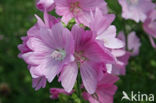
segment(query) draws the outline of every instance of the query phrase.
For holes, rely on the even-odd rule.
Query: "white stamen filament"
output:
[[[56,50],[52,52],[51,57],[55,60],[60,61],[64,59],[66,55],[66,54],[65,50],[59,49],[61,50]]]

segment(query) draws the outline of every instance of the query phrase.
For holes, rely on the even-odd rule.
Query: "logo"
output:
[[[139,91],[136,93],[133,92],[135,91],[131,91],[130,96],[124,91],[122,92],[123,96],[121,99],[121,101],[125,100],[132,101],[152,101],[150,102],[154,101],[155,97],[154,99],[154,94],[141,94],[141,92]]]

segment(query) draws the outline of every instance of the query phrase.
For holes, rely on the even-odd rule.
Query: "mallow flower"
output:
[[[124,32],[120,32],[118,36],[118,38],[120,38],[122,40],[126,43],[127,42],[127,47],[128,50],[131,54],[131,56],[135,56],[139,54],[139,49],[141,45],[140,39],[138,38],[135,32],[130,32],[127,37],[127,41],[126,40],[126,38],[124,34],[122,33]]]
[[[83,92],[82,95],[84,99],[89,101],[91,103],[113,103],[113,97],[117,89],[117,87],[113,84],[118,80],[120,79],[118,77],[111,74],[109,74],[105,73],[103,77],[99,82],[98,80],[98,84],[96,90],[96,92],[95,93],[91,95],[86,92]]]
[[[113,21],[115,17],[113,14],[103,14],[101,10],[98,8],[97,7],[95,12],[91,12],[90,17],[90,21],[88,22],[88,26],[89,26],[94,35],[93,35],[94,37],[98,42],[100,44],[104,47],[109,49],[112,54],[116,59],[116,63],[115,63],[116,65],[121,64],[123,65],[120,67],[123,67],[124,63],[119,62],[117,57],[119,57],[119,54],[120,52],[120,56],[123,56],[125,54],[125,50],[116,50],[119,49],[124,48],[125,44],[123,41],[118,38],[117,39],[116,32],[116,27],[110,24],[113,22]],[[104,66],[106,69],[108,73],[112,73],[112,70],[113,64],[105,64]],[[118,53],[115,54],[118,54],[118,55],[114,55],[115,53],[112,51],[118,51]],[[119,72],[122,70],[120,69],[115,70]]]
[[[108,72],[109,70],[111,74],[120,75],[125,75],[126,71],[126,66],[128,63],[128,59],[129,61],[130,56],[134,56],[138,55],[139,51],[139,47],[141,46],[140,39],[136,36],[135,32],[131,32],[128,36],[127,40],[125,36],[123,33],[124,32],[120,32],[118,36],[117,37],[126,44],[127,44],[128,50],[128,52],[125,47],[118,49],[114,49],[113,48],[112,53],[116,58],[116,64],[107,64],[107,67],[106,65]]]
[[[21,51],[20,56],[20,57],[24,59],[25,61],[29,66],[29,70],[33,79],[33,87],[37,90],[42,87],[45,87],[46,81],[47,80],[49,81],[47,82],[52,82],[56,75],[59,74],[59,73],[65,64],[74,60],[73,54],[74,50],[74,43],[73,38],[70,31],[63,27],[64,26],[60,23],[56,23],[55,19],[51,20],[53,18],[46,13],[45,14],[44,18],[45,23],[38,17],[37,16],[38,21],[36,25],[31,28],[28,32],[28,34],[23,40],[23,44],[19,45],[19,50]]]
[[[106,4],[104,0],[54,0],[56,5],[56,13],[61,16],[62,16],[62,20],[66,25],[70,19],[75,18],[78,24],[79,23],[86,24],[86,23],[89,19],[90,10],[93,11],[95,11],[96,7],[98,7],[104,12],[102,13],[106,13],[107,11],[107,9]]]
[[[147,17],[147,13],[151,10],[154,9],[155,6],[154,5],[152,2],[152,0],[119,0],[119,2],[122,7],[122,17],[126,19],[131,19],[137,22],[144,22]]]
[[[50,29],[54,24],[58,23],[59,20],[58,20],[54,17],[50,15],[47,14],[47,12],[44,12],[44,22],[36,15],[35,15],[37,19],[37,23],[31,28],[28,30],[27,35],[27,36],[21,38],[23,42],[23,43],[18,45],[18,49],[22,52],[18,55],[20,57],[18,58],[23,58],[24,60],[27,59],[23,56],[27,53],[30,52],[32,52],[31,47],[30,49],[27,45],[27,41],[28,41],[30,37],[34,37],[38,35],[42,27],[43,28],[48,28]],[[33,84],[32,82],[33,89],[34,87],[36,91],[37,90],[41,88],[44,88],[46,85],[46,80],[45,76],[40,76],[42,77],[34,78],[32,80]],[[32,65],[32,64],[27,62],[28,66],[29,71],[30,69]]]
[[[98,8],[96,8],[95,12],[91,12],[90,15],[90,20],[87,25],[89,26],[89,27],[93,33],[94,34],[94,38],[103,44],[106,48],[113,49],[123,48],[125,46],[124,43],[125,42],[123,42],[119,39],[116,37],[116,27],[110,24],[113,22],[113,21],[115,17],[113,14],[103,14],[101,10]]]
[[[44,10],[48,11],[52,11],[55,7],[54,0],[36,0],[36,6],[39,10],[44,11]]]
[[[128,45],[127,43],[128,47],[128,50],[133,52],[130,54],[133,56],[135,56],[139,54],[139,49],[141,45],[140,39],[138,38],[135,32],[131,32],[128,36]]]
[[[148,16],[143,25],[144,30],[148,35],[149,33],[149,36],[151,43],[154,48],[156,48],[156,45],[153,39],[156,38],[156,10],[155,9],[153,10],[148,13]]]
[[[93,94],[95,92],[97,84],[97,73],[94,68],[94,65],[98,63],[104,62],[107,63],[114,63],[115,61],[113,56],[110,52],[110,51],[105,48],[101,47],[96,41],[96,40],[92,38],[93,36],[92,32],[90,31],[85,31],[82,27],[81,29],[78,25],[74,25],[71,31],[74,39],[75,51],[74,53],[75,61],[70,63],[71,64],[66,65],[61,73],[60,78],[59,78],[62,84],[62,85],[67,92],[70,92],[72,89],[75,83],[77,75],[78,75],[78,71],[80,71],[80,73],[82,80],[83,84],[85,88],[89,94]]]

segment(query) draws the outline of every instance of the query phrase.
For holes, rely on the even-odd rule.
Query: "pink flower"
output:
[[[156,45],[153,39],[154,38],[156,38],[156,10],[153,10],[149,12],[148,15],[148,16],[143,25],[143,27],[145,31],[145,32],[149,34],[149,37],[153,47],[156,48]]]
[[[128,35],[127,40],[127,45],[128,49],[131,53],[131,56],[135,56],[138,55],[140,46],[141,46],[140,39],[137,37],[135,32],[132,32]],[[120,38],[126,43],[125,39],[126,41],[126,39],[123,33],[121,31],[118,36]]]
[[[78,73],[78,69],[80,66],[80,72],[83,84],[84,84],[84,86],[88,92],[89,94],[93,94],[95,92],[97,83],[97,73],[94,68],[94,64],[103,62],[110,63],[114,63],[114,58],[111,54],[110,51],[105,48],[103,48],[99,45],[98,44],[92,37],[92,32],[90,31],[85,31],[77,25],[76,25],[72,28],[72,32],[75,43],[75,52],[74,54],[75,58],[75,62],[72,62],[72,63],[65,66],[64,69],[61,74],[60,79],[62,83],[62,85],[67,92],[70,92],[72,89],[75,83],[76,78]]]
[[[123,48],[125,46],[123,42],[119,39],[116,36],[116,27],[112,25],[110,25],[113,21],[115,17],[113,14],[103,14],[102,11],[98,8],[97,7],[95,12],[91,12],[91,16],[90,16],[91,18],[88,24],[88,25],[91,29],[94,34],[94,35],[96,39],[97,40],[101,42],[105,47],[112,49]]]
[[[79,23],[86,24],[86,23],[89,19],[90,10],[94,11],[96,7],[98,7],[104,12],[102,13],[106,13],[107,12],[106,3],[105,4],[104,0],[54,0],[56,5],[56,12],[58,15],[63,16],[62,19],[63,23],[64,21],[66,25],[70,19],[75,18],[78,24]]]
[[[95,93],[91,95],[86,92],[82,92],[84,93],[82,94],[84,98],[84,99],[89,100],[90,103],[113,103],[113,97],[117,89],[117,88],[114,84],[119,78],[113,75],[109,74],[104,74],[104,76],[102,80],[98,82],[98,85]]]
[[[119,2],[122,7],[122,17],[126,19],[131,19],[136,21],[137,22],[142,21],[140,22],[144,22],[147,17],[146,15],[147,13],[148,12],[153,9],[154,9],[155,6],[154,5],[152,2],[152,0],[119,0]]]
[[[53,18],[45,13],[44,17],[45,21],[45,23],[38,17],[37,16],[38,21],[37,24],[28,31],[28,35],[27,37],[23,39],[23,44],[19,46],[19,50],[21,51],[20,57],[24,59],[27,64],[29,65],[29,69],[33,79],[33,87],[37,89],[38,89],[41,87],[45,87],[46,80],[50,81],[48,82],[52,82],[52,81],[55,77],[61,70],[65,64],[74,60],[73,55],[72,55],[74,51],[74,43],[73,38],[69,30],[65,29],[61,23],[55,23],[57,22],[56,19]],[[23,46],[23,50],[22,48]]]
[[[94,34],[93,36],[95,37],[95,38],[99,43],[100,44],[105,47],[110,49],[111,51],[119,49],[124,48],[125,44],[123,41],[116,37],[116,27],[112,25],[110,25],[113,21],[115,17],[113,14],[103,14],[100,9],[96,8],[96,11],[95,12],[91,12],[90,16],[91,18],[88,24],[88,25],[91,29]],[[105,65],[101,64],[104,66],[103,69],[106,69],[106,72],[111,73],[112,73],[112,70],[113,64],[103,64]],[[125,54],[125,50],[124,53],[120,50],[118,53],[119,56],[119,52],[121,57],[122,56]],[[117,60],[117,58],[116,59],[116,64],[122,64]],[[119,73],[121,70],[118,69]],[[116,57],[117,57],[115,54],[114,57]],[[123,63],[122,63],[123,66],[125,64]],[[113,55],[113,52],[112,53]]]
[[[36,2],[36,6],[39,10],[44,11],[44,10],[49,11],[53,10],[55,7],[54,0],[37,0]]]
[[[128,49],[133,52],[132,53],[132,54],[130,55],[135,56],[139,54],[139,49],[141,45],[140,40],[136,35],[136,33],[135,32],[131,32],[128,36]]]
[[[71,92],[72,93],[67,93],[64,89],[60,88],[51,88],[50,91],[51,96],[49,97],[52,99],[57,99],[59,95],[59,94],[63,94],[70,95],[73,93]]]

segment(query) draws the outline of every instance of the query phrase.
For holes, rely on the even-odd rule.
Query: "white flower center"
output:
[[[59,61],[61,61],[65,58],[66,54],[65,50],[61,49],[60,50],[56,50],[52,52],[51,56],[54,60]]]

